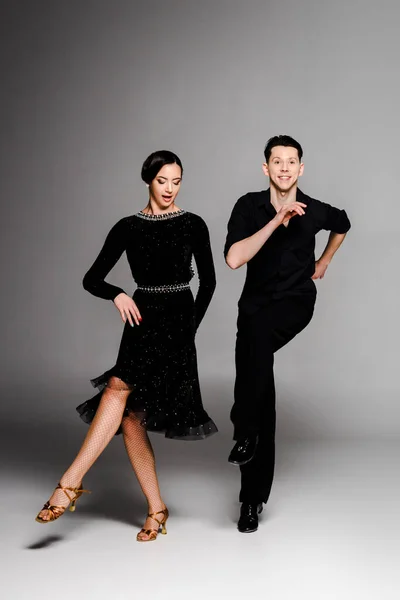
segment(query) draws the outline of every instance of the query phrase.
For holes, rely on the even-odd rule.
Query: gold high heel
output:
[[[145,530],[143,527],[137,535],[137,541],[142,542],[154,541],[157,537],[160,527],[163,528],[161,532],[163,535],[167,534],[166,523],[169,516],[168,508],[162,510],[155,513],[148,514],[147,517],[152,519],[160,525],[157,529],[149,529]],[[139,537],[141,533],[145,533],[148,537],[147,539],[143,539]],[[155,517],[159,514],[165,515],[160,520]]]
[[[63,491],[69,500],[69,504],[66,507],[62,506],[50,505],[50,501],[46,502],[42,509],[39,512],[35,520],[40,523],[48,523],[54,521],[63,515],[66,509],[69,508],[69,511],[74,512],[76,508],[76,502],[83,493],[91,493],[90,491],[82,488],[78,488],[62,487],[59,482],[55,489],[55,490],[59,489]],[[44,519],[38,515],[44,510],[49,511],[49,519]],[[68,492],[72,492],[75,496],[71,497]]]

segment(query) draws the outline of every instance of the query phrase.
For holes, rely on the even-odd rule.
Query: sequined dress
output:
[[[141,325],[132,327],[127,322],[124,328],[116,364],[91,382],[100,391],[93,397],[76,408],[85,423],[90,423],[97,409],[103,389],[112,375],[121,379],[130,389],[125,413],[132,411],[138,414],[148,430],[162,432],[169,438],[192,440],[204,438],[218,430],[203,407],[198,377],[195,341],[195,334],[211,300],[215,287],[215,274],[207,226],[201,217],[186,211],[181,210],[161,216],[140,212],[119,221],[111,230],[99,255],[83,279],[84,288],[97,297],[112,300],[124,290],[105,281],[107,275],[125,251],[137,287],[133,296],[142,317]],[[193,276],[192,257],[194,257],[199,277],[199,285],[195,300],[188,283]]]

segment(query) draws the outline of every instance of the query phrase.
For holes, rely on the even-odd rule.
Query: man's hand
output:
[[[306,204],[299,202],[294,202],[283,206],[278,210],[276,215],[274,219],[278,226],[282,224],[285,225],[293,216],[297,215],[301,216],[305,214],[304,208],[308,207]]]
[[[312,277],[313,280],[323,278],[331,260],[345,238],[346,234],[341,234],[333,232],[330,232],[329,239],[326,247],[322,254],[315,264],[315,271]]]
[[[312,277],[313,280],[320,279],[322,279],[324,276],[330,262],[318,260],[315,264],[315,271],[313,276]]]

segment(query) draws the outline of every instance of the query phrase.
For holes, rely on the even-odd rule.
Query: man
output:
[[[274,353],[286,344],[308,325],[312,317],[316,298],[316,289],[313,279],[323,279],[328,266],[351,226],[345,211],[311,198],[298,190],[298,179],[303,173],[302,146],[290,136],[282,135],[270,138],[265,148],[263,170],[270,182],[270,188],[264,191],[246,194],[237,201],[228,224],[228,231],[224,254],[229,268],[236,269],[247,263],[247,275],[239,303],[238,327],[235,353],[236,373],[233,407],[231,413],[236,443],[229,457],[229,462],[241,467],[241,488],[239,500],[242,504],[238,526],[239,532],[252,532],[258,529],[258,516],[269,497],[273,478],[275,458],[275,393],[273,367]],[[330,231],[329,240],[320,258],[315,262],[315,235],[322,229]]]

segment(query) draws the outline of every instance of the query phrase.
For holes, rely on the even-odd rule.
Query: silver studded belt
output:
[[[189,283],[182,283],[180,284],[174,284],[158,286],[146,286],[138,285],[136,289],[143,292],[154,293],[165,293],[176,292],[185,290],[190,289]]]

